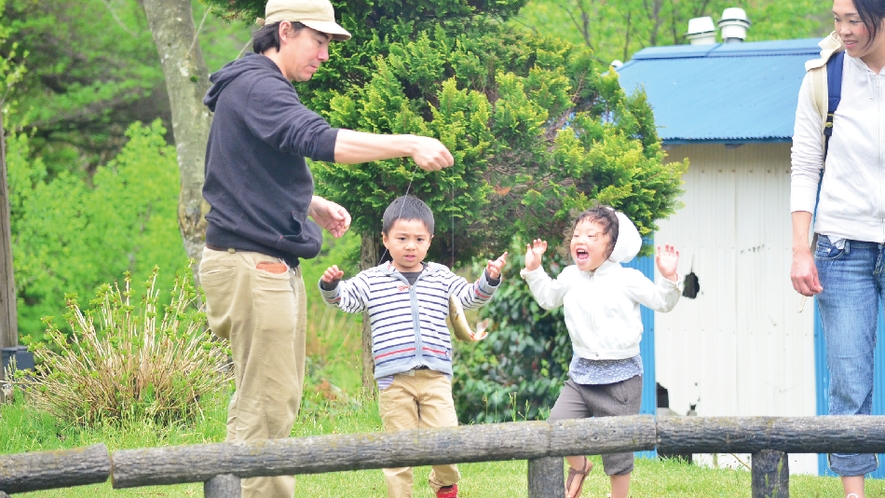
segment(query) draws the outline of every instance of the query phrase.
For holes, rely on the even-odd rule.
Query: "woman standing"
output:
[[[879,308],[885,300],[885,73],[885,0],[835,0],[833,4],[835,35],[845,46],[841,99],[833,120],[833,132],[826,150],[821,141],[821,116],[813,105],[811,73],[806,74],[799,94],[792,151],[791,200],[793,243],[792,282],[795,289],[804,296],[816,296],[825,336],[828,369],[830,374],[829,415],[867,415],[871,413],[873,382],[873,361]],[[864,498],[864,476],[879,467],[874,454],[834,454],[829,455],[829,467],[841,477],[846,498]],[[809,248],[809,230],[814,212],[815,245]]]

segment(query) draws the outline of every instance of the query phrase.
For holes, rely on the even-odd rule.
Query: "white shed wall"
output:
[[[768,144],[748,144],[730,149],[721,144],[672,146],[668,156],[676,161],[688,157],[691,165],[684,177],[684,207],[669,219],[660,221],[655,244],[673,243],[681,253],[679,272],[683,276],[693,269],[699,279],[700,293],[696,299],[683,298],[672,312],[656,314],[656,381],[668,389],[670,409],[684,415],[694,403],[699,416],[815,416],[815,385],[812,301],[806,303],[804,313],[798,313],[800,297],[792,288],[789,277],[791,262],[791,229],[789,207],[790,143]],[[791,472],[817,473],[815,456],[792,456]]]

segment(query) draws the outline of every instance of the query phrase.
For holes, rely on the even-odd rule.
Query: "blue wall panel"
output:
[[[816,395],[817,415],[828,415],[828,407],[829,374],[827,367],[824,337],[819,312],[815,302],[813,307],[815,315],[814,326],[814,335],[816,382]],[[873,415],[885,415],[885,339],[885,316],[880,305],[879,313],[876,346],[874,354],[874,388],[872,409]],[[819,454],[819,475],[836,476],[828,467],[826,454]],[[880,479],[885,478],[885,454],[878,454],[880,465],[876,471],[867,476]]]
[[[640,414],[646,414],[655,415],[657,406],[656,391],[654,334],[654,312],[642,305],[641,315],[644,331],[640,346],[640,353],[644,367],[642,398],[641,403]],[[635,258],[624,266],[638,269],[653,282],[655,277],[654,257]],[[658,455],[655,450],[638,452],[637,457],[654,458]],[[644,240],[649,244],[653,244],[653,240]]]

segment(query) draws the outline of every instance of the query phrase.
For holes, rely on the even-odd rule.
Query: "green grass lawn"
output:
[[[113,451],[120,449],[167,446],[223,441],[226,399],[220,395],[207,403],[203,419],[191,424],[165,428],[142,425],[123,429],[111,427],[91,430],[60,426],[49,416],[34,412],[19,402],[0,407],[0,453],[16,453],[54,449],[75,448],[103,442]],[[751,493],[751,476],[748,470],[709,469],[673,460],[656,460],[637,458],[631,489],[633,497],[749,497]],[[293,437],[328,434],[377,432],[382,429],[375,402],[364,396],[345,397],[329,402],[308,384],[304,407],[293,432]],[[506,498],[527,496],[527,463],[523,461],[465,463],[459,466],[463,478],[459,486],[463,498]],[[297,476],[296,496],[323,498],[351,497],[382,498],[387,494],[380,469]],[[109,483],[20,494],[14,496],[41,498],[48,497],[73,497],[96,498],[127,496],[160,497],[202,497],[201,483],[114,490]],[[791,497],[840,497],[840,483],[835,477],[791,476]],[[609,486],[599,456],[594,456],[595,469],[585,483],[583,497],[605,497]],[[430,467],[415,468],[415,498],[433,498],[426,482]],[[885,481],[869,480],[867,486],[868,496],[885,496]]]

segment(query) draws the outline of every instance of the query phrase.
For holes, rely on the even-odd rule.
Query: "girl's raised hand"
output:
[[[527,271],[532,271],[538,268],[541,264],[542,256],[545,252],[547,248],[547,242],[541,239],[535,239],[531,244],[527,244],[527,250],[525,256],[525,267]]]
[[[678,280],[676,270],[679,258],[679,253],[673,245],[664,245],[662,250],[661,246],[657,246],[657,253],[655,259],[658,270],[665,279],[675,282]]]

